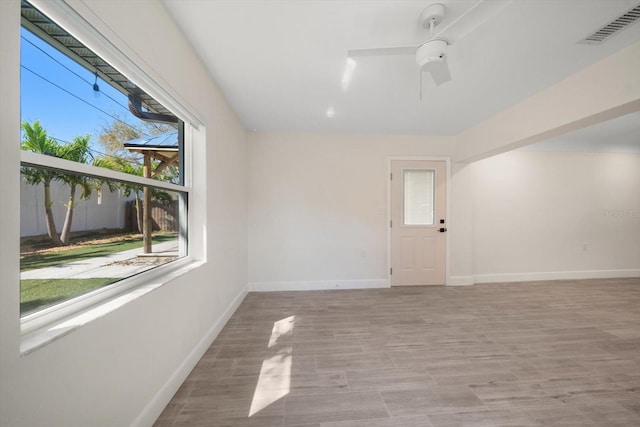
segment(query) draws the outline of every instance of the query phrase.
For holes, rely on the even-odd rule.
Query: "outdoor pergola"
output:
[[[179,143],[178,139],[179,135],[177,130],[136,139],[125,142],[123,147],[129,151],[143,154],[144,158],[143,165],[143,176],[146,178],[155,178],[161,173],[169,167],[178,163],[179,159]],[[153,223],[151,205],[151,187],[143,186],[143,253],[147,254],[152,253],[152,229]],[[152,159],[160,161],[156,168],[152,170]]]

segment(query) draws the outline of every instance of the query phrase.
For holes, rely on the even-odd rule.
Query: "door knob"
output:
[[[447,231],[447,228],[440,228],[439,231],[440,232],[442,233]]]

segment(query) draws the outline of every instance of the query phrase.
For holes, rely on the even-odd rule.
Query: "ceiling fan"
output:
[[[480,0],[439,31],[435,32],[436,27],[442,22],[447,8],[441,3],[435,3],[428,6],[422,11],[419,20],[422,27],[429,29],[429,38],[423,43],[416,45],[348,50],[347,55],[352,58],[357,57],[395,55],[414,55],[420,72],[420,98],[422,98],[422,72],[428,72],[437,86],[452,80],[447,60],[447,51],[449,46],[474,30],[485,22],[505,6],[511,0]]]

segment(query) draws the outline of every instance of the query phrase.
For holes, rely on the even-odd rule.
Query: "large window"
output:
[[[21,40],[21,129],[21,184],[20,223],[21,317],[28,318],[53,310],[59,305],[87,299],[136,279],[137,275],[186,257],[188,253],[187,212],[190,191],[186,158],[189,152],[184,136],[188,126],[167,107],[127,78],[126,72],[121,72],[30,4],[23,1]]]

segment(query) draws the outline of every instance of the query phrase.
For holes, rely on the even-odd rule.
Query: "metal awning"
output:
[[[170,111],[141,89],[70,34],[55,23],[28,2],[23,0],[21,6],[22,25],[66,55],[73,59],[92,73],[97,73],[100,78],[128,97],[133,97],[139,99],[143,106],[152,113],[174,116]]]
[[[146,137],[139,138],[125,142],[123,147],[130,151],[145,154],[168,165],[174,164],[178,159],[179,151],[178,130],[161,133]]]

